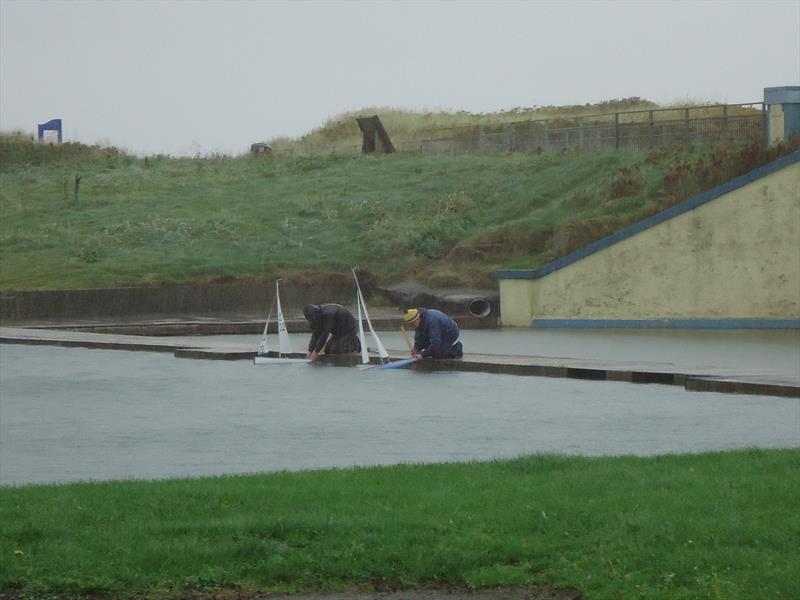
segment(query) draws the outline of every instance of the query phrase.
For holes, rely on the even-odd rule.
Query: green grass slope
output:
[[[766,150],[758,146],[698,146],[647,151],[624,150],[532,155],[476,156],[359,155],[291,158],[254,156],[185,159],[160,156],[139,158],[111,149],[71,144],[45,147],[14,134],[0,136],[0,289],[131,286],[272,277],[305,272],[347,272],[352,265],[370,271],[383,282],[411,276],[430,285],[495,285],[493,273],[497,268],[534,267],[775,158],[787,149]]]
[[[136,481],[0,488],[0,596],[11,599],[144,598],[255,598],[266,592],[369,591],[422,588],[476,588],[553,586],[578,590],[590,599],[796,599],[800,514],[798,510],[798,449],[743,451],[655,457],[571,457],[539,455],[494,462],[384,467],[150,482]]]

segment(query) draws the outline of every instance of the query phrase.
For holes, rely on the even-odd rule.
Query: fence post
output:
[[[685,107],[684,112],[684,119],[686,142],[689,142],[691,138],[691,133],[689,127],[689,109]]]
[[[728,106],[723,104],[722,132],[722,139],[727,140],[728,136]]]
[[[614,114],[615,128],[615,149],[619,149],[620,143],[620,139],[619,132],[620,134],[619,119],[619,114],[618,112]]]
[[[544,123],[544,151],[549,151],[549,120],[545,120]]]

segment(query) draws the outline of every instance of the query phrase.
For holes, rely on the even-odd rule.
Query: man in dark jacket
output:
[[[314,362],[323,351],[327,354],[339,354],[355,352],[360,352],[361,348],[357,332],[357,322],[350,312],[339,304],[305,305],[303,312],[306,319],[311,325],[313,332],[308,345],[308,352],[307,357]]]
[[[404,323],[412,325],[415,329],[414,347],[412,351],[413,356],[419,358],[463,358],[463,348],[462,343],[458,341],[459,329],[455,321],[440,310],[420,308],[404,311]]]

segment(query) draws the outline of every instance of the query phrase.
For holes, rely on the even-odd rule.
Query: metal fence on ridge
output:
[[[621,148],[629,147],[643,149],[680,144],[709,142],[727,140],[741,142],[766,139],[767,118],[766,107],[763,102],[751,103],[642,110],[599,114],[436,129],[424,132],[415,140],[392,140],[397,152],[427,155],[495,155],[513,153],[530,154],[578,149]],[[307,144],[274,150],[274,154],[282,156],[353,155],[361,153],[361,144]]]
[[[569,119],[548,119],[525,121],[499,125],[455,129],[447,135],[420,139],[419,153],[424,154],[476,154],[533,153],[560,151],[576,149],[619,148],[623,147],[650,148],[669,145],[727,140],[742,141],[764,139],[766,132],[766,114],[763,103],[749,104],[623,112],[577,117]]]

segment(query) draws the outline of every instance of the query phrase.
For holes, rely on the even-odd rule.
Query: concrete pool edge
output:
[[[584,380],[658,384],[683,386],[687,391],[713,392],[800,398],[800,380],[792,376],[773,373],[736,374],[719,370],[715,372],[688,372],[668,364],[601,361],[581,359],[555,359],[542,357],[476,354],[460,360],[427,360],[420,363],[418,368],[423,371],[476,372],[494,374],[580,379]],[[136,351],[169,352],[178,358],[213,360],[253,360],[257,353],[253,351],[217,347],[207,342],[194,344],[184,339],[76,331],[57,329],[0,327],[0,344],[17,344],[43,345]],[[353,366],[360,363],[356,357],[324,357],[324,363],[339,366]],[[405,354],[396,354],[392,358],[408,358]]]

